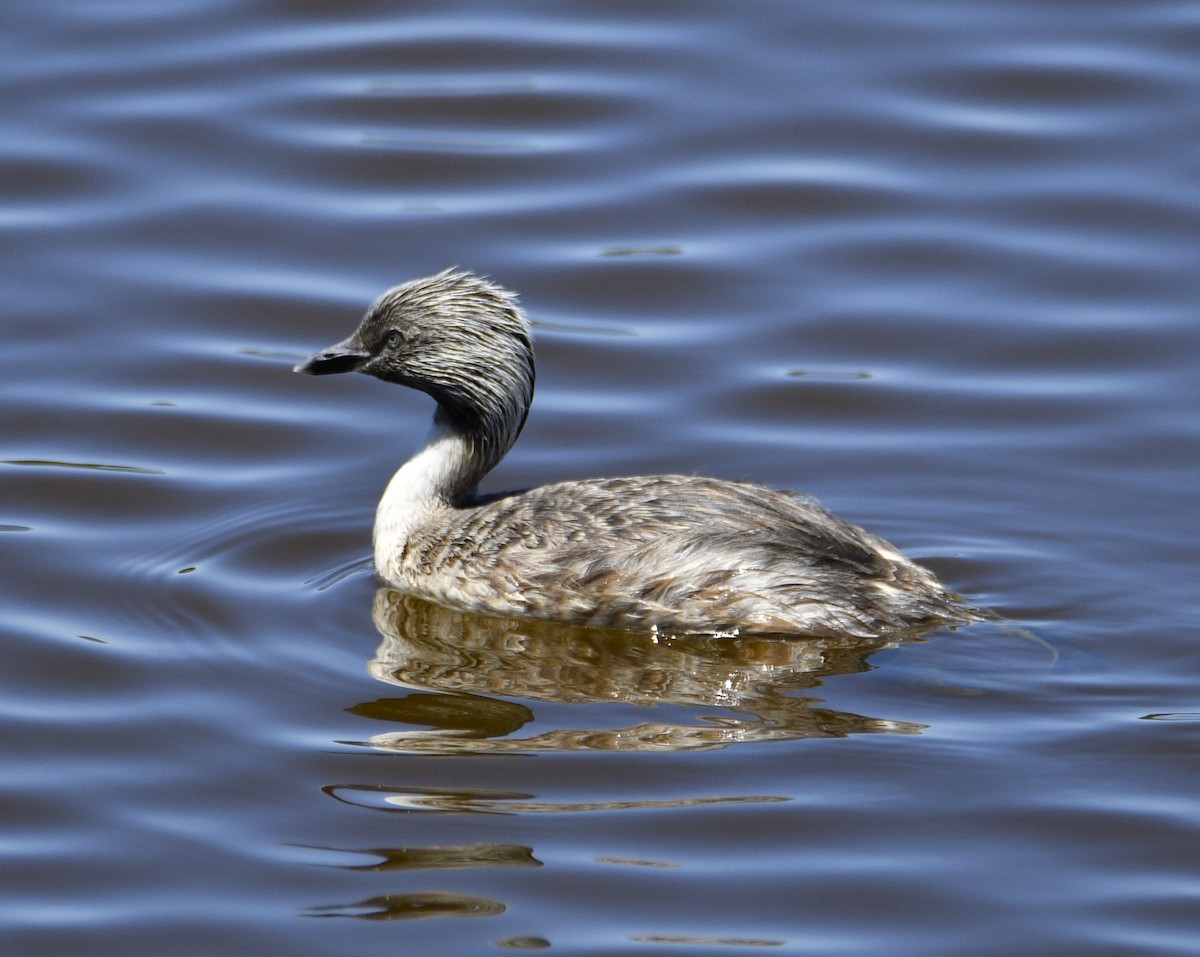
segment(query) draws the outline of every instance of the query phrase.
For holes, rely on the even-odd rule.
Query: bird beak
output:
[[[346,341],[315,353],[303,362],[295,366],[293,371],[312,375],[321,375],[357,371],[372,355],[366,350],[352,346]]]

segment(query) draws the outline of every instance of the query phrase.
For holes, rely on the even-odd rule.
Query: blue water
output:
[[[1200,953],[1196,537],[1200,362],[1200,7],[1186,2],[644,3],[72,3],[56,0],[0,13],[0,235],[5,372],[0,384],[0,722],[0,950],[6,954],[461,955],[544,948],[558,954],[1155,955]],[[748,479],[811,493],[932,567],[955,589],[1006,618],[906,643],[659,640],[450,616],[380,589],[369,566],[373,506],[392,471],[425,434],[429,400],[360,376],[315,380],[290,374],[296,359],[345,335],[380,290],[455,263],[516,288],[538,327],[539,391],[525,435],[488,484],[495,489],[594,475],[682,471]]]

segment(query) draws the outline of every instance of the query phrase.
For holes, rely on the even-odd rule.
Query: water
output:
[[[194,0],[76,4],[56,0],[0,14],[0,216],[5,356],[0,433],[1,715],[7,769],[0,783],[0,948],[5,954],[478,954],[527,949],[566,954],[1158,955],[1200,953],[1196,546],[1200,257],[1200,16],[1194,3],[560,3],[278,4]],[[457,262],[518,289],[538,325],[539,391],[528,429],[490,487],[644,471],[700,472],[805,490],[926,562],[958,590],[1010,619],[904,643],[654,641],[452,616],[378,590],[368,565],[372,508],[391,471],[424,435],[429,401],[360,376],[315,380],[290,374],[295,359],[343,336],[382,288]]]

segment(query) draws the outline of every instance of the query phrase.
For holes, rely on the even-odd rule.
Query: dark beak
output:
[[[371,357],[368,351],[350,346],[343,342],[316,353],[303,362],[295,366],[293,371],[313,375],[323,375],[356,371]]]

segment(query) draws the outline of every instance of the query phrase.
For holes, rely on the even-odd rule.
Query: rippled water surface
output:
[[[0,951],[16,955],[467,955],[526,949],[566,954],[1128,955],[1200,953],[1197,443],[1200,432],[1200,9],[1194,2],[648,2],[321,4],[208,0],[78,3],[52,0],[0,12],[0,214],[4,375],[0,385],[0,730]],[[581,632],[449,614],[378,588],[368,557],[377,494],[426,429],[429,400],[362,376],[317,380],[290,374],[296,359],[343,336],[382,288],[457,262],[517,289],[538,326],[539,390],[528,429],[489,487],[639,471],[702,472],[804,490],[891,540],[1006,620],[902,642],[724,641]]]

